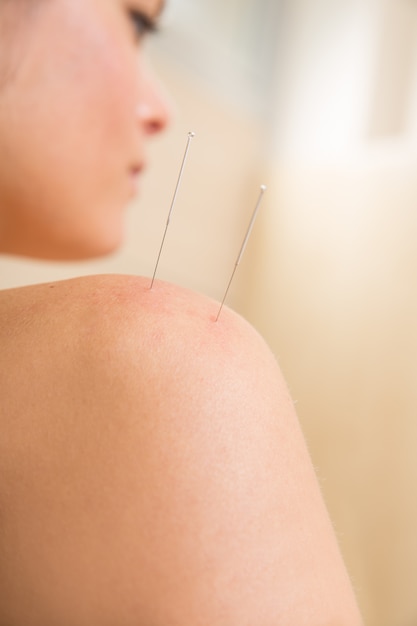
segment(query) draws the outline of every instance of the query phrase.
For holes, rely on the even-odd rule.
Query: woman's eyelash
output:
[[[139,40],[149,33],[157,32],[158,28],[155,20],[150,17],[144,13],[135,9],[130,9],[129,14],[134,26],[137,39]]]

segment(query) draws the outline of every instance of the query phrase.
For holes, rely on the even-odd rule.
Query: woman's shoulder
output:
[[[360,624],[357,610],[290,399],[275,360],[259,335],[241,318],[226,308],[217,323],[218,302],[167,283],[156,282],[151,291],[148,279],[101,275],[5,293],[0,302],[0,327],[6,349],[1,351],[0,384],[2,399],[0,406],[0,503],[11,570],[20,584],[33,590],[41,579],[46,589],[52,584],[61,598],[104,598],[103,615],[112,614],[106,600],[137,608],[137,597],[149,598],[142,581],[151,580],[157,600],[150,600],[150,615],[162,596],[167,623],[176,614],[175,623],[248,624]],[[87,562],[94,564],[91,580],[82,567]],[[37,546],[46,546],[40,560]],[[62,615],[69,609],[62,600]],[[3,329],[9,323],[9,336]]]
[[[215,300],[201,294],[168,282],[157,280],[152,284],[150,278],[138,276],[109,274],[111,275],[95,275],[4,290],[0,292],[0,319],[2,328],[18,332],[20,328],[31,328],[40,322],[53,325],[54,319],[59,318],[59,324],[68,317],[68,322],[76,325],[96,317],[98,322],[118,322],[121,330],[125,329],[131,322],[135,325],[149,321],[167,325],[188,323],[193,329],[198,327],[201,332],[219,331],[227,329],[227,333],[234,329],[244,333],[254,332],[245,320],[225,306],[222,310],[221,317],[217,320],[220,304]]]
[[[20,446],[22,433],[44,440],[53,429],[72,437],[73,430],[91,434],[105,424],[126,433],[134,425],[138,435],[151,415],[153,424],[168,419],[174,429],[190,431],[221,428],[232,432],[273,427],[278,413],[285,417],[288,427],[298,429],[290,397],[274,357],[259,334],[241,317],[225,307],[216,322],[219,303],[207,297],[169,283],[157,281],[150,290],[150,279],[132,276],[102,275],[75,279],[2,292],[0,300],[0,384],[1,394],[0,421],[3,432],[14,433]]]
[[[270,353],[259,333],[242,317],[225,306],[217,320],[220,304],[209,297],[171,283],[157,280],[152,286],[150,278],[128,275],[95,275],[0,291],[0,331],[3,347],[9,339],[16,353],[16,342],[27,340],[29,349],[35,348],[41,350],[43,345],[83,351],[87,348],[100,350],[100,345],[104,348],[134,341],[135,349],[140,345],[151,352],[158,352],[164,344],[167,349],[173,349],[176,344],[197,348],[200,355],[206,351],[226,351],[230,358],[232,347]]]
[[[205,296],[167,282],[157,281],[152,286],[149,278],[121,275],[98,275],[13,289],[0,292],[0,323],[2,388],[21,392],[22,387],[31,388],[42,404],[42,398],[53,396],[52,389],[60,390],[60,397],[68,396],[74,404],[85,394],[90,402],[104,401],[105,387],[114,389],[117,381],[120,387],[119,392],[129,396],[151,390],[157,391],[165,384],[165,391],[175,384],[178,393],[184,380],[202,390],[205,385],[213,391],[237,379],[246,381],[246,387],[263,372],[265,382],[277,373],[275,360],[262,338],[242,317],[225,306],[217,322],[219,303]]]

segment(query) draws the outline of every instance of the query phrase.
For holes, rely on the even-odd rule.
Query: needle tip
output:
[[[195,132],[192,132],[192,131],[188,133],[188,137],[190,138],[194,138],[195,136]]]
[[[267,186],[263,184],[263,186],[262,184],[260,188],[261,190],[261,191],[265,192],[267,188]]]

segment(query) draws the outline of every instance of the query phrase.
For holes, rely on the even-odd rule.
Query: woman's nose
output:
[[[172,116],[171,105],[168,97],[164,90],[155,77],[147,73],[146,80],[142,82],[142,87],[136,112],[139,125],[146,134],[151,135],[160,132],[166,128]]]

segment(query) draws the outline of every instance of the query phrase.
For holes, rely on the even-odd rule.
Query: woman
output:
[[[253,328],[226,308],[217,324],[212,320],[219,307],[207,298],[158,281],[150,291],[148,278],[100,276],[3,291],[0,300],[0,626],[357,626],[361,620],[286,388],[273,357]],[[76,259],[106,254],[122,241],[123,211],[146,164],[146,140],[167,125],[168,109],[143,59],[142,41],[161,13],[161,0],[0,0],[1,83],[0,100],[0,246],[2,252],[48,259]]]

